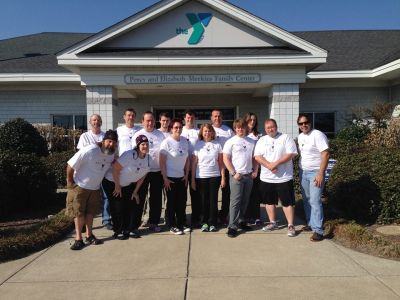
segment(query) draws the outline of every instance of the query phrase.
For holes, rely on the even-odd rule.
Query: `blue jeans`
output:
[[[107,225],[107,224],[111,225],[110,206],[108,198],[104,190],[102,184],[101,186],[102,204],[102,223],[103,225]]]
[[[324,182],[320,188],[314,185],[314,179],[320,170],[315,170],[309,171],[300,169],[300,177],[301,189],[303,200],[304,209],[306,217],[307,224],[311,227],[313,231],[319,234],[323,235],[323,209],[322,205],[321,196],[324,186]]]

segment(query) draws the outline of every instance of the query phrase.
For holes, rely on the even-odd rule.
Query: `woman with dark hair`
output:
[[[258,170],[258,175],[253,181],[253,185],[250,197],[249,202],[245,216],[249,223],[256,225],[261,225],[260,214],[260,194],[259,190],[260,176],[260,170]],[[247,136],[257,142],[262,135],[258,130],[258,120],[256,114],[249,111],[244,118],[248,129]]]
[[[186,138],[182,137],[181,136],[183,126],[182,120],[176,118],[171,121],[169,126],[170,136],[163,140],[160,147],[160,167],[167,196],[167,208],[168,218],[171,233],[178,235],[184,234],[184,228],[186,216],[185,212],[186,206],[186,191],[190,164],[189,159],[189,144]]]
[[[136,139],[136,148],[126,151],[112,164],[112,168],[108,171],[103,181],[103,186],[108,198],[110,201],[111,214],[113,222],[114,238],[122,240],[128,239],[130,234],[134,238],[140,237],[138,230],[140,224],[142,214],[145,195],[139,192],[141,186],[146,176],[150,169],[150,159],[148,154],[149,144],[147,137],[143,135],[139,135]]]
[[[218,197],[218,193],[219,187],[225,187],[225,168],[223,162],[222,149],[221,144],[215,140],[216,134],[212,124],[203,124],[200,129],[199,134],[199,139],[195,144],[192,157],[191,174],[191,187],[199,192],[202,207],[201,212],[202,218],[201,222],[202,224],[201,231],[204,232],[210,231],[211,232],[217,231]]]

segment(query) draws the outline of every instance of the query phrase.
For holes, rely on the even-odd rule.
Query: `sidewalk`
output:
[[[198,230],[183,236],[175,236],[167,232],[146,234],[139,239],[131,239],[124,241],[114,240],[110,238],[112,232],[99,227],[94,233],[100,238],[104,239],[104,245],[89,246],[80,251],[71,251],[69,247],[72,240],[72,235],[65,240],[47,249],[16,261],[0,264],[0,299],[160,299],[220,299],[342,299],[400,299],[400,262],[377,258],[356,252],[342,247],[329,240],[315,243],[309,241],[310,233],[300,233],[292,239],[286,235],[286,228],[268,233],[257,230],[243,234],[233,239],[227,238],[225,228],[216,233],[203,233]]]

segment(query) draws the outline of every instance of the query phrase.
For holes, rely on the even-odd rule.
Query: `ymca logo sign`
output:
[[[199,14],[191,13],[187,13],[186,16],[188,19],[193,29],[193,31],[190,37],[189,36],[188,44],[193,45],[197,44],[202,40],[205,30],[205,29],[209,24],[212,18],[212,14],[210,13],[197,13]],[[180,27],[176,29],[176,34],[184,34],[186,35],[190,33],[188,33],[188,29],[184,29]]]

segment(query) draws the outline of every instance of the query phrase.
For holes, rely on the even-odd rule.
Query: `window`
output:
[[[208,109],[200,108],[192,108],[188,108],[166,109],[158,108],[154,109],[154,113],[156,120],[156,127],[159,128],[160,126],[159,121],[159,116],[161,112],[168,112],[172,118],[180,118],[184,119],[184,115],[185,110],[189,109],[195,112],[196,116],[196,124],[200,129],[201,124],[206,123],[211,123],[210,117],[211,113],[214,109],[206,108]],[[235,108],[217,108],[222,112],[223,116],[223,124],[232,127],[233,122],[235,119]]]
[[[85,115],[53,115],[52,118],[52,122],[53,126],[57,126],[62,127],[66,129],[76,129],[87,130],[87,116]]]
[[[317,129],[321,131],[326,134],[328,138],[333,138],[335,134],[335,113],[333,112],[304,112],[310,116],[313,128]]]

